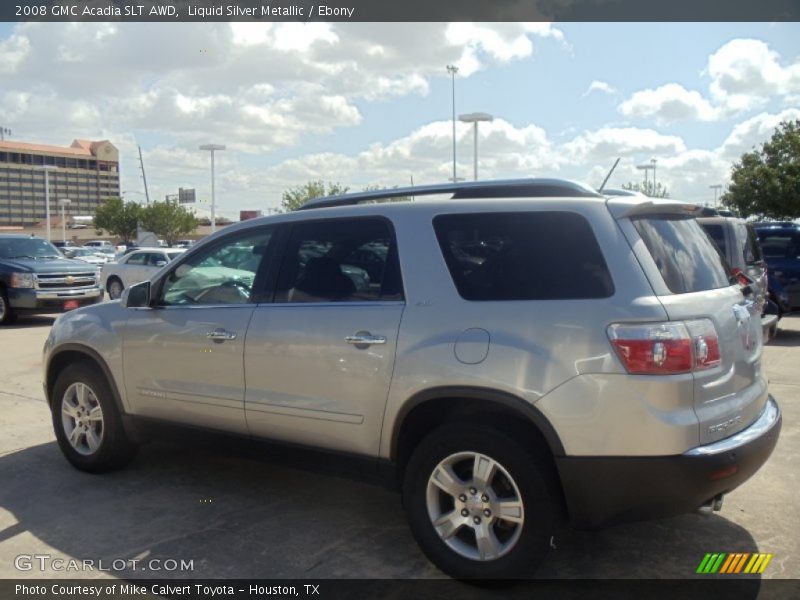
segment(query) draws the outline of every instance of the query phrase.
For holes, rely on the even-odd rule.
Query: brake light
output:
[[[608,333],[610,340],[627,371],[634,374],[678,374],[711,368],[720,364],[721,360],[718,336],[712,322],[708,318],[684,322],[653,323],[637,324],[613,324],[609,326]]]
[[[733,268],[732,272],[736,278],[738,283],[742,286],[745,287],[754,283],[752,279],[747,276],[741,269],[737,267],[738,268]]]

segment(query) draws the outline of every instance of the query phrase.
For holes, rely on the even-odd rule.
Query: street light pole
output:
[[[647,195],[648,187],[648,170],[656,168],[651,164],[645,164],[643,165],[637,165],[636,168],[638,170],[643,170],[645,179],[644,180],[644,191]],[[655,176],[654,179],[655,181]]]
[[[210,151],[211,161],[211,230],[212,234],[216,231],[215,206],[215,151],[219,151],[227,149],[224,145],[216,144],[207,144],[199,146],[199,149],[203,150]]]
[[[474,180],[478,181],[478,122],[489,122],[493,121],[493,116],[488,113],[477,112],[460,115],[459,120],[466,123],[473,123],[474,143]]]
[[[655,196],[657,194],[656,179],[656,164],[657,160],[655,159],[651,159],[651,163],[653,171],[653,192]]]
[[[717,206],[717,195],[719,190],[721,190],[722,186],[721,184],[713,184],[715,185],[710,185],[709,188],[714,190],[714,207],[716,210]]]
[[[50,207],[49,173],[52,170],[59,168],[54,165],[44,165],[36,167],[37,170],[44,171],[45,179],[45,208],[46,218],[47,240],[51,242],[51,230]]]
[[[452,142],[453,164],[453,173],[452,178],[454,182],[457,181],[456,164],[456,118],[455,95],[455,76],[458,72],[458,67],[451,65],[446,65],[447,72],[451,74],[452,90]]]
[[[58,200],[58,203],[61,209],[61,214],[62,236],[62,240],[66,245],[66,235],[65,212],[65,207],[71,203],[71,199],[63,198]]]

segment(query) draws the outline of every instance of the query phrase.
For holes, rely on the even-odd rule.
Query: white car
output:
[[[83,261],[95,265],[100,266],[105,264],[110,260],[107,254],[100,252],[93,248],[81,247],[74,248],[69,248],[69,257]]]
[[[89,248],[95,252],[98,252],[109,256],[109,259],[113,259],[116,251],[115,245],[106,240],[92,240],[84,243],[83,246]]]
[[[101,284],[107,291],[111,299],[116,299],[120,297],[124,289],[136,283],[149,280],[154,273],[185,251],[185,249],[171,248],[141,248],[122,257],[116,262],[107,263],[103,265],[101,275]]]

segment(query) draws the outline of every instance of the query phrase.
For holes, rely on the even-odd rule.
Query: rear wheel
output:
[[[414,451],[406,469],[403,488],[404,502],[413,534],[428,558],[445,573],[459,579],[528,577],[545,558],[558,524],[559,512],[556,498],[541,458],[511,437],[470,424],[450,424],[442,427],[429,434]]]
[[[117,299],[121,297],[124,287],[121,281],[118,278],[114,277],[108,281],[107,285],[107,289],[110,299]]]
[[[128,463],[136,453],[136,446],[125,433],[120,414],[114,401],[110,387],[104,376],[91,366],[82,363],[71,365],[62,371],[56,381],[53,391],[52,419],[57,441],[67,460],[79,470],[96,473],[104,472],[118,468]]]
[[[16,319],[16,315],[9,303],[5,290],[0,286],[0,325],[12,324]]]

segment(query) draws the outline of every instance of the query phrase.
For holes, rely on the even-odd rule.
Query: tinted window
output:
[[[59,257],[61,254],[58,249],[49,242],[41,238],[29,237],[20,237],[18,238],[12,238],[0,239],[0,258],[30,258]]]
[[[711,224],[704,223],[701,226],[709,236],[713,240],[720,252],[724,255],[726,249],[724,231],[723,226],[719,224]]]
[[[730,285],[726,270],[718,249],[693,218],[665,215],[631,220],[644,241],[666,284],[673,293],[687,293],[725,287]]]
[[[756,264],[763,260],[763,257],[758,239],[754,229],[751,225],[746,225],[739,223],[738,226],[745,231],[741,232],[744,237],[742,252],[745,264],[750,265]]]
[[[125,262],[125,264],[130,265],[146,265],[147,253],[136,253],[131,255]]]
[[[271,228],[230,237],[197,253],[174,269],[165,279],[161,294],[161,305],[240,304],[259,301],[255,292],[258,284],[257,278],[261,269],[264,256],[268,254],[273,232]]]
[[[396,246],[389,223],[382,219],[364,219],[321,221],[294,225],[286,250],[278,281],[275,302],[335,302],[397,300],[402,299],[402,291]]]
[[[788,233],[766,230],[762,230],[757,233],[760,239],[761,247],[764,256],[772,258],[793,258],[800,255],[800,236],[792,233]]]
[[[434,219],[434,228],[448,268],[459,293],[464,299],[477,301],[603,298],[614,293],[611,277],[591,227],[581,215],[565,212],[527,212],[515,213],[441,215]]]

